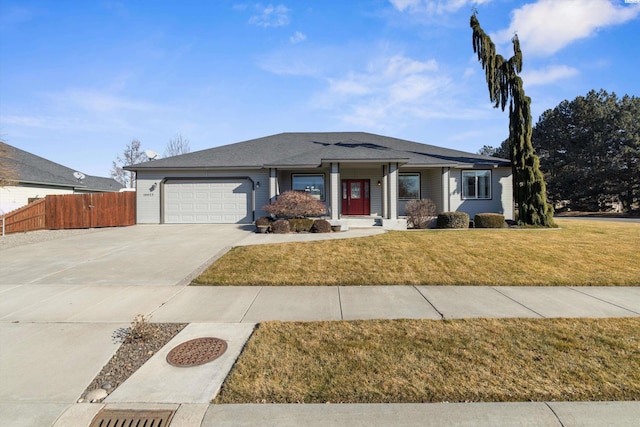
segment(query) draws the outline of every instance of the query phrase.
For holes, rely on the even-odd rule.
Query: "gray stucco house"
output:
[[[408,200],[428,198],[435,202],[438,212],[463,211],[471,216],[484,212],[502,213],[506,219],[513,219],[512,175],[509,161],[395,138],[360,132],[324,132],[320,133],[284,133],[129,166],[124,169],[137,172],[137,223],[231,223],[248,224],[266,214],[262,208],[284,191],[295,190],[306,191],[323,201],[328,209],[327,216],[332,222],[356,225],[381,225],[388,229],[405,228],[404,207]]]

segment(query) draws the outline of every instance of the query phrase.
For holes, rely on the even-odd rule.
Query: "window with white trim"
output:
[[[463,199],[491,199],[491,170],[478,170],[476,171],[462,171],[462,195]]]
[[[420,199],[420,174],[416,173],[401,173],[398,177],[398,199],[405,200]]]
[[[320,200],[325,200],[325,193],[324,174],[294,174],[292,177],[292,189],[295,191],[303,191]]]

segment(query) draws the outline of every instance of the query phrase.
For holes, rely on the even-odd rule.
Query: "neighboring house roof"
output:
[[[0,178],[9,181],[14,181],[19,183],[68,187],[83,191],[119,191],[123,186],[113,179],[94,176],[84,174],[84,178],[79,180],[74,177],[75,170],[40,157],[0,141],[0,159],[2,163],[0,170]]]
[[[283,133],[167,158],[126,166],[126,170],[163,169],[260,168],[269,167],[316,167],[324,163],[335,161],[348,162],[397,162],[409,166],[453,167],[496,166],[510,166],[509,160],[485,156],[389,137],[362,132],[321,132],[319,133]]]

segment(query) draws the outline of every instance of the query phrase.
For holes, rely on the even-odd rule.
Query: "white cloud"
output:
[[[464,7],[483,4],[491,2],[493,0],[389,0],[392,5],[400,12],[419,13],[424,13],[430,15],[441,15],[447,13],[452,13],[457,11]]]
[[[259,58],[257,62],[260,68],[271,73],[281,75],[304,76],[316,76],[318,73],[318,66],[314,61],[310,61],[298,53],[298,48],[293,51],[289,50],[272,53]]]
[[[306,40],[307,38],[307,36],[303,33],[299,31],[296,31],[289,39],[292,44],[296,44]]]
[[[336,80],[332,79],[328,79],[330,85],[329,89],[331,93],[339,95],[350,96],[354,95],[359,96],[369,94],[371,91],[370,87],[366,84],[359,80],[359,77],[351,73],[346,77]]]
[[[550,55],[558,51],[577,40],[591,36],[600,28],[624,23],[637,17],[640,13],[640,5],[629,6],[617,5],[607,0],[539,0],[538,2],[525,5],[513,11],[511,23],[508,28],[498,32],[494,39],[496,43],[508,42],[516,32],[521,42],[523,51],[527,54]]]
[[[260,3],[255,6],[257,13],[250,18],[249,23],[264,27],[278,27],[288,25],[290,21],[289,14],[290,10],[286,6],[282,5],[274,6],[270,4],[266,6],[262,6]]]
[[[151,112],[159,110],[159,106],[143,101],[129,99],[98,91],[71,89],[64,92],[50,94],[50,98],[56,102],[69,104],[77,106],[86,111],[91,112],[98,113],[126,111]]]
[[[367,65],[363,71],[352,71],[340,76],[326,79],[329,84],[326,90],[316,96],[313,105],[336,111],[339,118],[346,123],[375,128],[383,128],[389,126],[398,126],[407,119],[431,117],[440,113],[437,108],[433,108],[433,100],[452,83],[448,77],[437,73],[438,65],[435,60],[419,61],[400,54],[378,57]]]
[[[563,65],[557,66],[549,66],[543,69],[528,71],[524,71],[521,75],[524,83],[527,87],[545,85],[559,80],[573,77],[579,74],[579,71],[575,68],[570,67]]]
[[[390,78],[394,78],[396,76],[405,76],[428,71],[436,71],[438,67],[437,62],[433,59],[426,62],[422,62],[411,59],[401,55],[396,55],[389,58],[385,58],[382,62],[384,64],[379,64],[373,68],[382,69],[383,74]]]

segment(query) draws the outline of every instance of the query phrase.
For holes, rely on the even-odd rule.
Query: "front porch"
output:
[[[379,216],[351,216],[343,215],[340,219],[336,220],[329,218],[326,219],[333,225],[340,225],[343,232],[351,229],[374,228],[381,228],[385,230],[407,230],[407,224],[406,219],[402,218],[394,219],[386,219]]]
[[[280,193],[291,190],[307,192],[322,201],[327,207],[327,218],[333,224],[352,228],[371,227],[381,227],[385,229],[407,229],[405,206],[410,200],[430,199],[435,205],[437,213],[452,211],[462,211],[472,216],[478,213],[491,212],[503,214],[508,219],[512,219],[513,214],[511,169],[485,163],[474,165],[452,165],[448,164],[410,165],[405,159],[395,158],[362,161],[352,160],[327,160],[318,165],[301,166],[269,165],[269,199],[272,203]]]
[[[446,192],[442,191],[442,168],[413,168],[400,171],[401,162],[384,163],[380,162],[330,162],[315,168],[303,169],[269,168],[269,198],[273,202],[281,192],[293,190],[308,192],[326,204],[328,213],[327,218],[333,225],[341,225],[345,228],[358,228],[379,227],[387,229],[406,229],[404,206],[411,199],[431,198],[441,211],[446,205],[443,200],[443,196]]]

